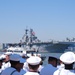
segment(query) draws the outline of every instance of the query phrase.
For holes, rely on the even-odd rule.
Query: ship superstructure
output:
[[[68,49],[68,47],[73,45],[74,43],[75,45],[74,38],[70,40],[70,39],[67,38],[67,41],[60,41],[54,42],[53,40],[49,42],[41,42],[37,37],[35,34],[36,33],[32,30],[34,29],[30,29],[30,30],[26,28],[25,30],[25,34],[23,36],[21,41],[19,42],[21,43],[13,43],[15,44],[9,43],[6,45],[11,46],[17,46],[17,45],[21,47],[21,46],[25,48],[27,50],[32,50],[38,52],[45,52],[58,53],[62,53],[66,50],[64,49]]]
[[[22,38],[22,43],[26,45],[33,44],[31,43],[36,43],[40,41],[35,34],[36,33],[32,30],[34,29],[27,30],[29,29],[25,29],[25,33]],[[28,35],[28,33],[29,33],[29,34]]]

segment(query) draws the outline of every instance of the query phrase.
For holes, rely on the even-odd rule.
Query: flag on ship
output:
[[[30,29],[30,32],[32,36],[35,36],[35,31],[34,33],[33,29]]]

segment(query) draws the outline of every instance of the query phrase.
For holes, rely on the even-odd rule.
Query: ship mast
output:
[[[31,48],[33,44],[33,41],[34,43],[37,38],[35,35],[35,31],[34,33],[33,29],[28,30],[26,27],[25,32],[25,33],[23,37],[25,45],[28,46],[28,44]]]
[[[27,46],[29,40],[28,33],[28,29],[26,27],[25,32],[25,42]]]
[[[33,29],[30,29],[30,49],[32,47],[33,39]]]
[[[33,29],[30,29],[30,32],[26,27],[25,32],[25,44],[30,46],[31,47],[32,47],[33,39]],[[28,30],[30,34],[28,36]]]
[[[30,44],[32,44],[33,40],[32,38],[34,36],[32,35],[33,29],[30,29]]]

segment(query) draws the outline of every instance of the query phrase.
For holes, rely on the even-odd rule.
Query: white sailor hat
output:
[[[6,57],[6,55],[2,54],[0,57],[3,59],[7,58]]]
[[[60,57],[60,60],[65,64],[70,64],[74,62],[75,62],[75,54],[72,52],[67,52],[63,53]]]
[[[27,59],[27,63],[31,65],[37,65],[41,62],[41,58],[37,56],[32,56]]]
[[[6,56],[5,55],[1,55],[0,58],[0,60],[2,60],[6,58]]]
[[[11,52],[6,52],[5,55],[11,55],[13,53]]]
[[[15,61],[19,61],[20,63],[24,63],[25,61],[24,57],[23,59],[19,54],[13,54],[11,55],[10,56],[10,60]]]

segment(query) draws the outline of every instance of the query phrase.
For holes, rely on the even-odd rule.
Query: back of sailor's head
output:
[[[54,56],[49,56],[48,58],[48,62],[57,62],[58,60],[58,58]]]
[[[58,59],[54,56],[49,56],[48,59],[48,64],[50,64],[54,66],[55,68],[57,65],[57,63]]]
[[[57,62],[57,58],[53,56],[49,56],[48,59],[48,61],[56,60]]]

